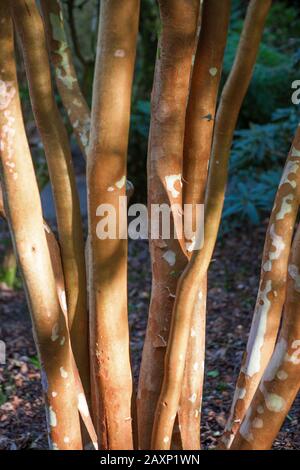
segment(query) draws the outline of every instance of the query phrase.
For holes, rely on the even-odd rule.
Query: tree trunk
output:
[[[256,352],[253,346],[251,362],[247,362],[247,373],[252,363],[257,371],[264,370],[259,386],[256,390],[253,398],[244,415],[244,419],[230,449],[247,450],[266,450],[270,448],[280,429],[299,390],[300,382],[300,361],[299,357],[300,317],[299,301],[300,297],[299,271],[300,265],[300,230],[298,226],[291,252],[288,266],[287,259],[290,249],[290,236],[281,238],[279,234],[277,240],[286,252],[282,251],[277,261],[273,261],[274,265],[281,262],[287,276],[287,297],[285,286],[283,287],[283,275],[275,277],[275,268],[272,267],[273,276],[266,282],[264,303],[261,308],[260,321],[260,327],[256,335]],[[300,151],[300,130],[297,131],[280,186],[287,196],[277,200],[274,207],[275,217],[284,227],[287,232],[292,234],[296,215],[300,202],[299,181]],[[280,334],[275,349],[273,350],[281,312],[278,306],[277,318],[274,314],[275,307],[273,303],[278,302],[281,306],[286,296],[286,300]],[[264,320],[265,332],[263,328],[263,318],[266,314],[268,318]],[[282,282],[278,293],[278,285],[280,278]],[[280,252],[272,250],[269,255]],[[246,377],[246,385],[249,380],[249,373]],[[291,211],[294,215],[292,221],[290,216]],[[269,284],[269,292],[266,291]]]
[[[42,366],[42,381],[46,404],[51,449],[81,449],[82,445],[77,404],[78,398],[75,386],[69,333],[63,312],[60,306],[44,229],[40,199],[33,166],[24,128],[19,98],[14,58],[13,29],[6,2],[1,0],[0,7],[1,28],[0,33],[0,84],[1,176],[5,208],[18,261],[32,318],[35,339]]]
[[[185,120],[193,52],[195,44],[199,4],[197,0],[190,1],[182,0],[159,0],[162,25],[162,30],[158,48],[151,104],[151,122],[148,153],[148,207],[151,211],[155,205],[165,204],[168,210],[173,203],[178,205],[170,215],[170,239],[163,239],[161,233],[158,239],[150,238],[150,247],[152,266],[152,289],[148,323],[143,353],[137,400],[138,412],[139,445],[140,449],[149,449],[155,410],[162,381],[164,357],[168,340],[171,315],[176,289],[177,281],[187,261],[183,236],[178,232],[178,240],[174,236],[174,231],[179,232],[182,207],[182,167]],[[150,220],[150,231],[155,229]]]
[[[126,206],[120,207],[121,199],[126,200],[126,168],[131,92],[134,67],[139,15],[139,0],[130,0],[121,3],[117,0],[101,0],[100,24],[95,75],[90,148],[87,165],[89,224],[89,254],[90,324],[90,351],[93,380],[92,394],[94,418],[97,428],[99,440],[103,449],[131,449],[133,445],[131,415],[132,381],[129,353],[129,340],[127,306],[127,233]],[[100,239],[97,216],[101,215],[100,205],[106,205],[106,210],[113,210],[117,218],[115,239]]]
[[[187,251],[190,257],[200,239],[202,226],[197,226],[197,204],[204,204],[207,179],[207,173],[211,150],[217,99],[222,70],[223,60],[227,37],[230,13],[230,0],[224,0],[220,6],[219,0],[204,0],[203,5],[202,21],[193,70],[186,118],[184,148],[183,173],[183,204],[190,204],[192,208],[192,236],[187,235],[185,240]],[[206,297],[207,282],[204,278],[200,286],[201,296],[197,300],[192,313],[191,330],[186,361],[184,378],[179,410],[179,421],[183,449],[199,449],[202,393],[204,374]],[[185,229],[188,222],[185,219]]]
[[[72,59],[72,55],[65,32],[63,14],[62,8],[60,0],[41,0],[41,7],[45,24],[47,41],[51,59],[55,72],[56,82],[62,101],[67,113],[79,146],[85,159],[86,157],[89,143],[90,129],[90,111],[86,101],[81,91]]]
[[[12,12],[17,31],[20,37],[28,80],[32,107],[37,125],[45,150],[55,203],[66,290],[60,293],[61,297],[67,308],[71,338],[74,354],[88,399],[90,392],[88,348],[88,331],[84,245],[79,203],[69,145],[65,129],[54,99],[43,24],[34,0],[15,0],[10,2]]]

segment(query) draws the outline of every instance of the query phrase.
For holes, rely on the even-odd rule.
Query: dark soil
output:
[[[202,436],[204,447],[213,447],[221,434],[228,414],[241,359],[246,343],[257,293],[260,262],[266,225],[260,228],[253,229],[246,228],[233,232],[219,240],[209,274],[207,333],[206,377],[204,390]],[[47,449],[46,424],[40,382],[40,374],[25,297],[22,290],[15,291],[3,290],[0,293],[0,340],[5,341],[7,349],[7,361],[5,365],[0,365],[0,449]],[[131,242],[129,248],[130,261],[129,270],[129,304],[132,358],[135,378],[137,377],[146,325],[151,281],[148,248],[146,242]],[[297,398],[274,445],[275,449],[300,449],[300,397]]]

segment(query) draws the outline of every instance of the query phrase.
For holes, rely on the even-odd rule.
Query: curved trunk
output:
[[[45,397],[50,441],[50,446],[54,449],[82,449],[79,417],[77,406],[78,397],[76,392],[68,327],[58,299],[53,272],[44,229],[39,193],[25,132],[19,98],[14,57],[12,22],[8,14],[6,2],[0,1],[1,28],[0,33],[0,85],[1,175],[5,208],[16,253],[32,318],[35,339],[42,366],[42,380]]]
[[[243,421],[230,448],[236,450],[266,450],[270,449],[293,402],[299,390],[300,384],[300,360],[299,356],[300,336],[300,286],[299,282],[300,256],[300,227],[298,227],[292,247],[288,266],[287,287],[287,295],[280,334],[275,348],[271,357],[271,351],[268,355],[269,362],[265,369],[258,388],[248,408]],[[300,145],[300,133],[298,130],[294,144],[299,155]],[[289,159],[297,168],[298,173],[300,161],[298,157]],[[278,206],[277,214],[287,219],[287,211],[284,215]],[[295,179],[294,174],[292,180],[299,188],[300,182],[299,177]],[[298,208],[300,200],[299,189],[296,195]],[[288,188],[291,184],[286,180],[283,184]],[[272,282],[272,294],[275,294],[274,286]]]
[[[67,135],[54,99],[43,25],[39,12],[34,1],[15,0],[10,2],[13,16],[17,31],[20,37],[28,80],[32,106],[38,129],[40,133],[45,150],[56,210],[58,228],[66,290],[62,295],[67,304],[68,317],[73,350],[88,399],[90,394],[88,348],[88,332],[85,265],[84,254],[84,245],[79,202]]]
[[[132,422],[131,412],[132,380],[129,353],[129,339],[127,305],[127,252],[126,175],[126,167],[132,81],[134,68],[139,15],[139,0],[128,0],[121,3],[117,0],[102,0],[93,96],[91,137],[87,165],[89,225],[88,255],[89,259],[90,313],[90,354],[93,380],[92,395],[94,417],[101,446],[106,449],[131,449],[133,445],[132,440]],[[112,217],[116,216],[116,224],[111,235],[106,239],[100,226],[104,229],[103,220],[99,222],[95,216],[104,216],[107,210]]]
[[[185,119],[193,52],[195,43],[199,4],[197,0],[190,1],[182,0],[163,0],[159,1],[162,25],[162,30],[158,50],[152,96],[151,123],[148,153],[148,206],[151,211],[150,232],[155,230],[153,221],[155,205],[165,204],[168,211],[173,203],[177,205],[170,213],[170,237],[163,237],[161,233],[155,240],[152,233],[150,237],[150,248],[152,264],[152,289],[147,332],[143,352],[137,400],[139,443],[140,449],[149,449],[154,415],[163,376],[163,366],[166,347],[168,340],[171,315],[178,278],[187,262],[183,237],[179,232],[177,240],[174,236],[174,230],[180,231],[182,203],[182,165]]]
[[[273,351],[277,336],[286,294],[286,283],[288,262],[295,221],[297,217],[300,193],[298,187],[300,180],[298,175],[299,159],[295,158],[293,147],[285,167],[282,180],[279,186],[270,220],[265,243],[259,289],[246,351],[237,383],[229,418],[221,441],[226,447],[230,447],[236,433],[250,405],[252,399]]]

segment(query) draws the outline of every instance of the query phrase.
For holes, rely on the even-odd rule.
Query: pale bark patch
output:
[[[245,365],[243,366],[242,370],[247,376],[252,376],[260,371],[261,363],[261,349],[264,343],[264,339],[266,331],[267,325],[267,320],[269,311],[271,304],[270,300],[268,299],[268,295],[272,289],[272,280],[267,280],[265,288],[266,289],[260,290],[258,297],[258,305],[254,315],[255,315],[254,321],[256,325],[252,333],[252,337],[248,343],[247,353],[248,353]]]
[[[12,82],[6,82],[2,80],[0,80],[0,109],[1,111],[6,109],[10,104],[12,100],[15,95],[16,91],[14,87]]]
[[[217,75],[218,71],[219,70],[215,67],[213,67],[209,69],[209,72],[212,77],[215,77]]]
[[[68,376],[68,372],[62,367],[60,367],[60,374],[62,378],[66,379]]]
[[[54,343],[59,337],[59,333],[58,335],[59,330],[59,326],[57,322],[53,327],[52,330],[51,339]]]
[[[255,428],[259,429],[263,427],[263,420],[259,418],[256,418],[254,419],[252,424],[253,428]]]
[[[49,408],[49,423],[51,427],[56,427],[57,425],[57,419],[56,414],[51,406]]]
[[[85,394],[81,393],[78,396],[78,408],[81,413],[86,417],[89,417],[89,411],[85,396],[83,395]]]
[[[175,198],[179,197],[180,193],[180,191],[175,188],[175,184],[179,184],[180,187],[182,187],[182,185],[181,174],[177,174],[173,175],[170,175],[165,177],[166,185],[167,189],[171,194],[173,198]]]
[[[174,251],[170,250],[168,250],[162,257],[170,266],[174,266],[176,262],[176,253]]]
[[[114,55],[115,57],[120,58],[124,58],[125,56],[125,50],[123,49],[117,49],[116,51],[115,49]]]
[[[276,216],[276,220],[283,220],[286,215],[292,211],[292,207],[291,204],[294,199],[294,195],[292,194],[288,194],[287,196],[283,197],[281,204],[281,207],[279,211]]]

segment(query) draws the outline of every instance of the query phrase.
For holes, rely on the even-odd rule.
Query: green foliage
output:
[[[16,280],[16,268],[10,268],[4,269],[2,266],[0,269],[0,282],[1,284],[5,284],[8,288],[12,288],[15,286]]]
[[[11,289],[20,287],[20,280],[17,274],[17,265],[15,256],[9,239],[1,240],[5,248],[4,257],[1,262],[0,269],[0,282],[1,286]]]
[[[0,383],[0,406],[1,406],[5,403],[7,402],[8,398],[2,385]]]
[[[157,49],[157,41],[160,29],[160,24],[158,8],[157,4],[155,0],[142,0],[141,8],[140,29],[137,51],[137,56],[133,92],[131,122],[128,159],[128,171],[129,179],[133,182],[135,189],[134,198],[141,201],[146,201],[146,189],[147,185],[146,174],[146,166],[149,128],[150,120],[150,99],[153,81],[154,72]]]
[[[300,42],[299,36],[300,24],[300,15],[296,8],[287,6],[287,2],[283,1],[274,2],[270,11],[258,56],[252,80],[240,114],[239,127],[247,127],[249,122],[264,123],[269,121],[274,110],[279,108],[286,107],[290,101],[291,94],[290,90],[292,81],[296,78],[295,63],[298,59]],[[234,2],[234,5],[224,62],[223,84],[231,69],[243,24],[243,20],[245,13],[245,7],[241,8],[241,2]]]
[[[217,370],[211,370],[213,371],[208,371],[207,374],[208,377],[215,378],[219,376],[219,371]]]
[[[38,357],[37,356],[33,356],[29,358],[30,363],[37,369],[41,369],[41,365]]]
[[[281,0],[273,3],[267,22],[250,87],[242,108],[231,154],[229,184],[223,214],[223,227],[225,231],[234,226],[238,226],[245,223],[257,224],[270,213],[284,164],[294,133],[299,121],[297,108],[291,105],[291,83],[300,77],[295,73],[300,61],[300,41],[299,37],[300,23],[299,10],[286,1]],[[233,62],[243,22],[246,5],[235,0],[231,22],[231,31],[228,40],[224,64],[224,81],[228,75]]]
[[[230,226],[248,222],[258,224],[271,210],[285,160],[288,153],[295,129],[298,124],[297,108],[293,107],[278,110],[272,115],[270,124],[252,125],[247,129],[237,131],[231,154],[230,177],[228,192],[223,213],[223,218],[226,231]]]

